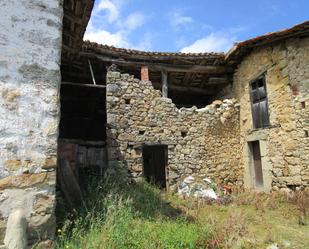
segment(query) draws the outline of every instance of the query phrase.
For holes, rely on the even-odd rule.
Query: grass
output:
[[[164,249],[201,248],[217,249],[222,248],[266,248],[268,244],[276,243],[283,248],[308,248],[309,242],[309,226],[299,226],[298,221],[298,214],[297,205],[288,202],[286,197],[270,195],[249,193],[241,193],[234,197],[234,201],[230,205],[209,204],[191,199],[184,199],[172,194],[163,193],[154,186],[143,181],[130,184],[113,179],[106,179],[102,182],[90,184],[84,193],[85,202],[82,208],[68,212],[62,212],[62,218],[59,223],[58,237],[54,247],[58,249],[66,248],[75,249],[91,249],[108,248],[115,249],[130,248],[143,249],[160,248]],[[63,211],[63,207],[57,210]]]
[[[188,222],[188,218],[181,214],[179,209],[171,206],[169,201],[163,198],[159,189],[143,181],[129,184],[125,182],[118,182],[113,179],[107,179],[96,187],[91,183],[85,194],[86,198],[84,207],[67,214],[60,226],[56,248],[146,248],[195,248],[195,242],[201,237],[208,236],[206,223],[203,227],[193,222]]]

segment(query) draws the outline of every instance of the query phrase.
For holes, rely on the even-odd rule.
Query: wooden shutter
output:
[[[265,78],[264,75],[256,80],[250,83],[250,95],[252,111],[253,124],[254,128],[261,128],[269,126],[269,120],[268,107],[267,94]]]

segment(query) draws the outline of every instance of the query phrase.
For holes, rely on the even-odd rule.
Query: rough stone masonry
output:
[[[11,211],[22,207],[28,223],[28,237],[30,241],[39,238],[43,240],[54,237],[55,221],[54,209],[55,205],[55,175],[59,112],[60,63],[62,28],[62,0],[12,0],[8,1],[0,1],[1,16],[0,29],[0,154],[0,245],[3,240],[7,219]]]
[[[241,107],[240,112],[240,141],[242,145],[242,159],[238,168],[243,168],[245,188],[253,188],[250,170],[249,156],[247,142],[259,139],[261,148],[264,182],[263,190],[268,191],[282,189],[286,190],[309,186],[309,139],[308,135],[309,129],[309,38],[298,39],[292,38],[270,46],[266,46],[256,49],[242,60],[237,69],[234,75],[234,96],[240,100]],[[267,90],[270,120],[270,124],[269,128],[253,130],[249,91],[249,82],[262,74],[265,74]]]
[[[220,101],[216,101],[202,109],[194,107],[177,109],[170,99],[161,97],[161,92],[154,89],[150,81],[141,81],[128,74],[109,71],[107,75],[107,138],[109,166],[122,168],[129,171],[130,175],[135,178],[142,176],[143,165],[142,158],[142,147],[146,144],[161,144],[168,145],[167,182],[170,190],[175,189],[176,185],[185,177],[190,175],[202,177],[209,177],[220,183],[227,182],[242,185],[242,173],[238,167],[240,158],[239,127],[239,107],[235,99]]]

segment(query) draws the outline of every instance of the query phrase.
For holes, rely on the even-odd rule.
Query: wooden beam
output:
[[[104,85],[100,85],[86,84],[80,83],[66,82],[62,82],[61,85],[68,85],[77,87],[96,88],[106,88],[106,86]]]
[[[231,82],[227,79],[229,78],[223,77],[211,77],[207,80],[209,81],[204,85],[208,86],[206,85],[217,85],[228,84]]]
[[[183,92],[195,94],[204,95],[212,95],[217,93],[218,92],[213,89],[204,89],[196,87],[180,86],[174,85],[170,85],[168,86],[169,90],[177,92]],[[160,89],[162,86],[162,84],[152,82],[152,84],[155,88]]]
[[[202,65],[188,65],[160,63],[155,63],[143,61],[129,61],[124,59],[118,58],[112,58],[105,56],[99,55],[94,53],[80,52],[80,55],[95,58],[104,62],[111,63],[113,63],[117,65],[124,66],[140,67],[144,65],[148,66],[152,71],[157,71],[176,72],[209,73],[223,73],[227,72],[227,68],[224,66]]]
[[[167,98],[168,96],[168,75],[166,71],[161,71],[162,83],[162,97]]]
[[[65,10],[64,16],[63,18],[67,19],[71,22],[74,22],[80,25],[82,23],[81,19],[76,17],[72,12]]]
[[[194,80],[194,76],[195,76],[193,73],[187,72],[184,77],[181,84],[184,85],[188,85],[189,82]]]

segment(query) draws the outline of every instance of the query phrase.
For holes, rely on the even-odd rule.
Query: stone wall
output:
[[[293,189],[300,185],[309,186],[309,140],[308,136],[309,124],[309,38],[304,39],[291,39],[272,46],[263,47],[256,49],[242,60],[234,76],[234,92],[241,105],[240,116],[240,127],[241,143],[244,145],[242,154],[242,166],[245,173],[245,186],[249,188],[252,187],[252,178],[249,171],[250,166],[250,162],[247,143],[249,141],[260,140],[264,178],[265,179],[264,190],[268,191],[272,189],[285,188],[289,187]],[[249,90],[249,82],[263,73],[265,73],[268,98],[269,113],[271,126],[265,129],[253,130]]]
[[[161,92],[154,89],[150,81],[141,81],[129,75],[109,71],[107,75],[107,139],[109,168],[115,167],[122,168],[125,172],[129,171],[132,177],[141,177],[143,169],[142,150],[144,144],[163,144],[168,145],[167,183],[170,189],[174,189],[181,179],[189,175],[201,177],[207,176],[219,183],[228,182],[242,184],[242,173],[239,169],[240,149],[239,138],[239,117],[238,108],[235,100],[216,101],[212,104],[202,109],[198,109],[194,107],[177,109],[170,99],[161,97]]]
[[[0,12],[1,16],[0,29],[0,144],[0,245],[3,239],[7,217],[14,208],[22,207],[29,223],[28,232],[30,242],[36,238],[45,239],[54,237],[55,221],[54,211],[55,201],[55,169],[57,161],[57,145],[59,110],[60,63],[62,28],[62,0],[12,0],[0,2]]]

